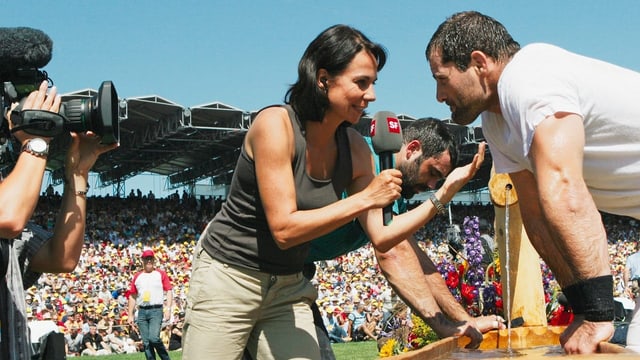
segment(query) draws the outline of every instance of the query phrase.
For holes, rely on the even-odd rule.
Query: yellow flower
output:
[[[412,331],[418,338],[413,342],[417,342],[418,346],[415,348],[419,348],[426,345],[436,341],[440,339],[433,329],[428,325],[419,317],[414,314],[411,314],[413,325]]]
[[[396,344],[396,340],[392,338],[391,338],[382,346],[378,355],[382,358],[386,357],[390,357],[394,355],[394,351]]]

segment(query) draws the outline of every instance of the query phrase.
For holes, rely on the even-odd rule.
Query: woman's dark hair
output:
[[[509,59],[520,49],[520,45],[512,37],[501,23],[488,16],[475,11],[455,13],[439,26],[428,44],[425,53],[428,61],[435,51],[439,51],[442,65],[452,61],[460,71],[465,71],[471,61],[471,52],[479,50],[498,61],[503,61]]]
[[[386,51],[382,45],[372,42],[361,32],[347,25],[335,25],[321,32],[309,45],[305,51],[298,65],[298,80],[290,87],[285,96],[285,103],[291,105],[302,121],[321,121],[329,105],[327,94],[317,84],[317,74],[320,69],[325,69],[332,77],[344,71],[356,55],[363,50],[370,52],[376,58],[378,66],[377,71],[381,70],[386,62],[387,55]]]
[[[452,134],[443,121],[433,118],[428,117],[412,121],[402,129],[403,137],[403,142],[406,144],[414,140],[418,140],[421,144],[422,155],[420,162],[431,157],[437,157],[446,150],[449,151],[451,163],[455,166],[458,160],[458,152],[456,142]]]

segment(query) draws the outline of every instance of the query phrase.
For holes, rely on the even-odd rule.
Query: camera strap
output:
[[[10,251],[8,242],[4,239],[0,239],[0,281],[3,281],[5,277],[7,271],[9,260],[9,251]]]
[[[14,111],[11,115],[11,120],[14,125],[10,132],[14,132],[22,130],[30,134],[48,137],[53,137],[62,133],[64,128],[65,118],[59,113],[42,110],[24,110],[20,111]]]

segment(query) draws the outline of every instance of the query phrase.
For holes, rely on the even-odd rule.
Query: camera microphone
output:
[[[11,113],[13,132],[22,130],[33,135],[53,137],[68,131],[78,132],[92,131],[100,135],[102,143],[107,144],[119,142],[118,96],[112,81],[104,81],[99,88],[97,95],[86,98],[73,99],[62,102],[59,113],[55,113],[39,110],[21,110],[22,102],[32,91],[37,90],[42,81],[48,81],[50,86],[53,83],[46,72],[38,69],[48,64],[51,59],[53,43],[50,37],[42,31],[27,27],[18,27],[12,28],[0,27],[0,93],[3,110],[15,102],[21,102]]]
[[[401,149],[403,142],[402,132],[399,120],[394,113],[387,111],[380,111],[375,113],[371,121],[370,134],[374,151],[379,157],[380,170],[390,169],[394,167],[393,162],[393,155]],[[392,204],[383,208],[383,225],[388,225],[392,219]]]
[[[8,73],[20,68],[41,68],[48,64],[52,57],[52,51],[53,43],[50,37],[40,30],[27,27],[18,27],[12,28],[4,27],[0,27],[0,73]]]

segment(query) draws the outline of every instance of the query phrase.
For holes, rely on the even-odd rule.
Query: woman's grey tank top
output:
[[[278,275],[291,274],[301,271],[309,251],[310,241],[286,250],[280,249],[276,244],[269,229],[258,191],[255,172],[255,163],[247,155],[243,145],[232,179],[228,195],[220,210],[209,224],[200,240],[203,248],[211,257],[225,263]],[[338,148],[338,155],[331,180],[314,180],[306,173],[306,142],[302,124],[290,106],[284,105],[288,112],[293,128],[295,143],[295,153],[292,165],[295,181],[297,208],[303,210],[319,208],[340,200],[343,191],[352,179],[352,163],[347,131],[348,126],[342,125],[336,131],[336,141]]]

